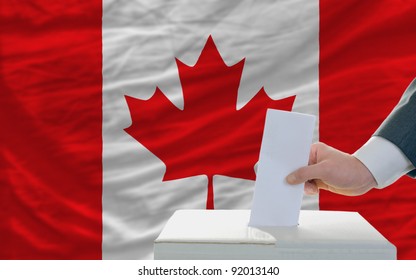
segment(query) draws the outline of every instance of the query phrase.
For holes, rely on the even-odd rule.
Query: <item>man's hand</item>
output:
[[[357,159],[352,155],[342,152],[323,143],[314,143],[311,147],[308,166],[299,169],[288,175],[286,179],[289,184],[299,184],[305,182],[305,193],[310,194],[317,194],[320,188],[336,193],[349,196],[357,196],[365,193],[377,185],[376,181],[368,169]]]

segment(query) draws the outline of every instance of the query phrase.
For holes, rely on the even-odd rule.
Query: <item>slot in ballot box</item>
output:
[[[263,259],[318,259],[322,260],[337,259],[369,259],[373,260],[386,259],[396,259],[396,248],[359,214],[355,212],[301,210],[299,225],[294,227],[277,227],[259,228],[249,227],[250,210],[178,210],[171,217],[154,243],[154,259],[161,259]]]

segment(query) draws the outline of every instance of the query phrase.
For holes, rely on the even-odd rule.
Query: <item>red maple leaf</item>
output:
[[[206,174],[208,179],[207,209],[214,209],[213,185],[212,181],[215,174],[251,180],[255,179],[254,165],[258,160],[266,112],[267,108],[286,110],[291,110],[295,96],[279,100],[270,100],[263,87],[242,109],[236,110],[237,95],[245,59],[231,66],[227,66],[223,60],[211,36],[205,45],[198,60],[194,66],[189,66],[176,59],[184,98],[184,109],[180,110],[168,99],[160,89],[156,88],[154,95],[147,101],[125,96],[132,119],[132,125],[124,130],[142,144],[166,164],[166,171],[162,181],[177,179]]]

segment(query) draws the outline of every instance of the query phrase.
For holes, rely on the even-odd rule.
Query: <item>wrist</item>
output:
[[[356,168],[358,176],[359,176],[360,180],[360,187],[366,192],[372,189],[372,188],[376,188],[378,185],[376,180],[372,173],[363,162],[361,162],[358,158],[353,155],[352,154],[352,158],[355,160],[357,168]]]

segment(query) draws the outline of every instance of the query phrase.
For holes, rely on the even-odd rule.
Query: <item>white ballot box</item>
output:
[[[301,210],[298,226],[290,227],[275,227],[259,228],[249,227],[250,210],[179,210],[171,217],[154,243],[154,259],[161,259],[254,259],[319,259],[323,260],[336,259],[369,259],[373,260],[386,259],[396,259],[396,248],[361,216],[355,212],[325,211],[313,211]]]

